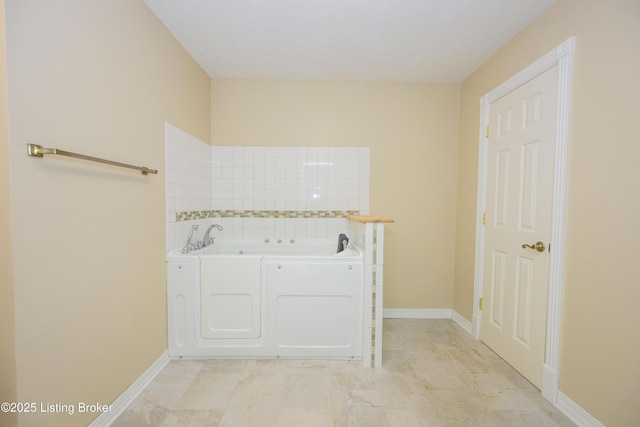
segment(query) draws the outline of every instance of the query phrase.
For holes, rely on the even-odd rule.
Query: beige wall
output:
[[[569,159],[568,213],[565,286],[561,346],[561,392],[607,426],[623,426],[640,425],[640,413],[637,402],[640,391],[640,338],[637,327],[640,322],[640,311],[636,305],[640,298],[640,270],[637,259],[640,236],[640,180],[637,174],[640,146],[636,121],[640,114],[640,51],[637,43],[640,38],[640,2],[633,0],[618,0],[607,2],[596,0],[557,0],[559,1],[462,83],[461,106],[456,269],[454,308],[469,319],[472,311],[473,277],[473,253],[466,244],[474,239],[475,194],[477,171],[479,97],[572,35],[576,35],[575,73],[572,124]]]
[[[634,173],[640,150],[634,120],[638,115],[640,60],[635,41],[640,39],[640,3],[633,0],[560,0],[460,85],[317,82],[219,81],[211,82],[140,1],[121,0],[79,1],[6,0],[9,97],[9,157],[6,133],[0,135],[0,166],[0,179],[0,328],[0,380],[3,399],[67,403],[82,401],[111,403],[165,350],[164,179],[65,159],[31,159],[24,154],[27,141],[162,169],[164,164],[164,120],[216,145],[317,146],[369,146],[372,150],[372,214],[394,217],[397,222],[386,227],[385,308],[450,308],[470,318],[472,310],[478,131],[480,97],[573,34],[578,36],[570,159],[568,236],[561,362],[561,391],[609,427],[640,424],[634,397],[640,395],[640,341],[635,327],[640,321],[640,311],[633,306],[640,297],[640,274],[636,260],[640,211],[640,181]],[[22,424],[87,425],[92,415],[22,417]],[[0,89],[0,127],[7,118],[6,99]],[[4,63],[0,63],[0,88],[4,89]]]
[[[210,80],[140,0],[56,0],[6,0],[11,180],[11,208],[13,243],[13,280],[15,295],[15,342],[18,401],[59,403],[96,402],[110,404],[166,350],[164,158],[164,124],[166,120],[208,142],[210,127]],[[135,172],[61,157],[31,158],[25,154],[28,142],[160,169],[160,175],[143,176]],[[86,426],[96,414],[38,414],[21,416],[21,425]],[[1,161],[6,164],[6,154],[0,154]]]
[[[459,85],[273,81],[234,81],[214,80],[212,87],[212,117],[211,140],[213,145],[316,146],[371,146],[371,214],[395,218],[396,222],[385,227],[385,308],[450,308],[452,304],[453,261]]]
[[[0,0],[0,402],[16,402],[16,374],[14,322],[14,304],[11,242],[9,162],[8,125],[7,97],[5,31],[4,0]],[[17,424],[17,415],[0,413],[0,425],[9,427]]]

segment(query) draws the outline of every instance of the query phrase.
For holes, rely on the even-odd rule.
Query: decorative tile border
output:
[[[204,211],[189,211],[176,213],[176,222],[212,218],[286,218],[290,219],[301,218],[342,218],[348,215],[358,215],[360,211],[298,211],[260,210],[208,210]]]

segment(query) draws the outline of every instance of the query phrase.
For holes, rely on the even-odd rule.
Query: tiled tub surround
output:
[[[384,223],[393,223],[393,219],[353,215],[349,215],[351,236],[354,242],[362,249],[364,257],[364,287],[363,291],[364,305],[363,338],[363,367],[382,367],[382,351],[383,299],[383,273],[384,251]]]
[[[369,214],[370,148],[316,147],[271,147],[251,146],[241,147],[211,146],[166,123],[167,250],[177,248],[183,243],[193,224],[200,224],[201,234],[210,223],[220,223],[226,230],[219,236],[226,238],[331,238],[341,233],[348,233],[348,221],[344,219],[344,214],[356,212]]]
[[[214,146],[212,149],[213,209],[313,211],[348,210],[369,211],[369,148],[306,147],[222,147]]]
[[[167,227],[167,250],[180,247],[194,224],[200,224],[199,239],[210,224],[217,223],[223,226],[224,232],[213,231],[215,236],[222,239],[245,238],[333,238],[344,232],[363,249],[364,256],[364,307],[363,366],[382,366],[382,320],[384,223],[392,220],[379,221],[366,217],[369,212],[369,176],[370,152],[368,148],[309,147],[297,148],[269,147],[211,147],[167,123],[166,127]]]

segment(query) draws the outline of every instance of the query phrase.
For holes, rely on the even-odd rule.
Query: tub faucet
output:
[[[195,224],[194,226],[193,224],[190,232],[187,238],[185,245],[182,250],[182,253],[185,254],[190,252],[192,246],[191,242],[194,232],[199,230],[199,225]]]
[[[211,224],[213,225],[209,226],[205,233],[203,240],[203,246],[205,247],[214,244],[214,237],[210,237],[211,230],[215,227],[216,228],[220,231],[223,231],[223,227],[218,224]]]

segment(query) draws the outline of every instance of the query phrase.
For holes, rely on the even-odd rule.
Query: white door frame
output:
[[[575,37],[571,37],[518,73],[483,96],[480,100],[480,125],[475,254],[474,287],[474,302],[472,322],[472,330],[476,339],[480,339],[481,314],[479,304],[483,288],[485,228],[483,224],[483,213],[486,212],[488,148],[488,138],[485,130],[489,123],[491,103],[502,97],[554,67],[558,66],[558,93],[555,155],[551,227],[549,284],[546,335],[545,359],[543,369],[542,394],[546,399],[555,404],[559,393],[559,357],[565,246],[567,178],[569,131],[573,61],[575,46]]]

